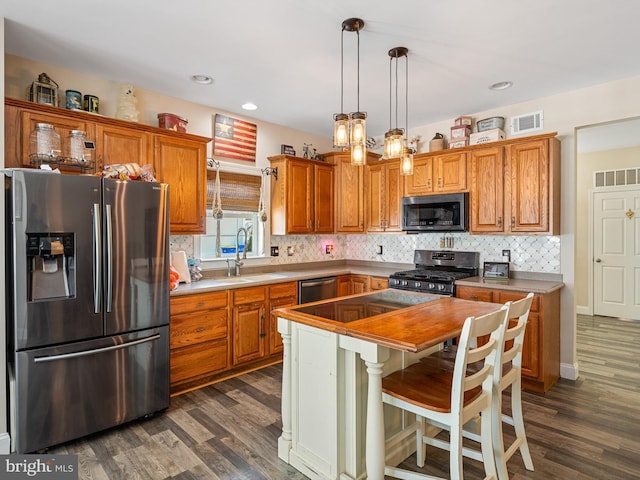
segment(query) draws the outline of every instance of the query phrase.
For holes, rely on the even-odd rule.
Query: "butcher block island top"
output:
[[[316,302],[299,306],[279,309],[272,311],[274,316],[339,334],[361,339],[394,349],[410,352],[417,352],[459,335],[465,319],[470,316],[480,316],[497,310],[502,305],[420,293],[389,289],[380,291]]]

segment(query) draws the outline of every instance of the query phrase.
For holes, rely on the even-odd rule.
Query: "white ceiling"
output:
[[[409,49],[409,126],[422,125],[640,74],[637,51],[640,40],[640,3],[636,0],[402,0],[394,2],[377,0],[84,0],[4,0],[0,6],[0,15],[5,16],[5,49],[7,53],[79,71],[221,109],[329,137],[332,133],[332,115],[340,110],[340,40],[342,20],[358,16],[366,22],[360,34],[360,108],[368,114],[368,134],[379,135],[389,128],[389,48],[404,46]],[[355,67],[356,33],[345,32],[344,112],[356,110]],[[210,74],[216,79],[211,86],[190,83],[191,74]],[[399,127],[404,127],[403,66],[401,62]],[[488,85],[508,79],[515,85],[506,91],[489,91]],[[260,106],[256,112],[241,112],[240,105],[249,100]]]

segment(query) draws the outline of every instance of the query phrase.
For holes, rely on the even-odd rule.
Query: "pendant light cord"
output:
[[[408,88],[409,84],[408,79],[408,55],[409,54],[405,55],[406,79],[405,77],[406,82],[405,89],[405,129],[406,135],[407,145],[408,147],[408,140],[409,142],[408,135]]]
[[[344,95],[344,45],[343,47],[344,41],[344,26],[343,26],[341,34],[341,88],[340,113],[344,113],[344,101],[343,103]]]
[[[392,128],[392,113],[393,103],[392,96],[393,98],[392,91],[392,67],[393,57],[390,56],[389,75],[389,87],[390,85],[389,92],[389,130],[393,129]]]
[[[356,112],[360,112],[359,102],[360,90],[360,68],[359,70],[360,62],[360,42],[359,35],[360,27],[358,24],[358,27],[356,31],[357,37],[357,108]]]
[[[395,121],[396,119],[395,127],[397,130],[398,126],[398,64],[399,60],[397,55],[395,58],[395,113]]]

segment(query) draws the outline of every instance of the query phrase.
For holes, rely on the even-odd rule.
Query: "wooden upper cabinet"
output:
[[[457,152],[437,156],[435,164],[436,168],[436,172],[435,176],[436,180],[435,188],[438,193],[459,192],[467,189],[467,154],[464,152]]]
[[[169,184],[170,212],[170,228],[171,234],[202,234],[206,232],[205,216],[206,212],[206,142],[161,135],[155,135],[154,142],[154,157],[157,180]]]
[[[455,152],[436,155],[430,154],[415,155],[414,160],[414,174],[404,177],[404,196],[416,196],[443,193],[459,192],[467,190],[467,154],[464,152]]]
[[[335,165],[335,233],[365,233],[364,183],[364,167],[351,165],[350,152],[334,152],[324,155],[325,159]],[[379,155],[367,152],[368,162],[377,159]]]
[[[280,235],[289,234],[334,233],[334,165],[324,162],[311,160],[285,155],[269,157],[272,169],[278,168],[278,180],[271,174],[271,222],[272,234]]]
[[[401,232],[402,199],[404,192],[403,178],[400,174],[400,159],[393,159],[373,163],[366,165],[365,188],[365,204],[366,232]]]
[[[102,125],[98,124],[96,127],[96,148],[95,152],[96,166],[96,171],[102,171],[105,165],[128,163],[153,164],[152,143],[152,136],[149,132],[134,130],[127,128],[109,125]]]
[[[416,155],[414,158],[414,164],[413,175],[404,176],[404,190],[406,196],[414,196],[427,195],[433,193],[433,157],[429,156],[427,157]]]
[[[555,195],[551,194],[550,190],[555,184],[559,184],[559,163],[556,159],[559,149],[557,139],[547,139],[508,145],[506,149],[507,165],[506,177],[510,183],[510,232],[524,232],[559,233],[559,187]],[[553,152],[554,147],[558,150]]]
[[[470,192],[470,233],[541,234],[558,235],[560,228],[560,141],[552,135],[534,136],[518,142],[505,142],[501,145],[470,150],[469,168],[471,180]]]
[[[317,163],[314,166],[314,186],[313,190],[314,194],[313,203],[314,207],[315,233],[332,233],[335,231],[334,214],[334,165],[324,165]]]
[[[500,233],[504,231],[504,155],[502,147],[491,147],[483,149],[475,150],[470,153],[469,169],[470,177],[470,231],[474,233]]]

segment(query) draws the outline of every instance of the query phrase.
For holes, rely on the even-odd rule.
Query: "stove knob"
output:
[[[435,289],[436,287],[434,283],[429,283],[428,286],[429,289]]]
[[[445,290],[445,286],[444,284],[440,284],[437,286],[438,290],[442,291]]]
[[[421,282],[415,282],[415,286],[416,288],[420,288],[421,286]]]

